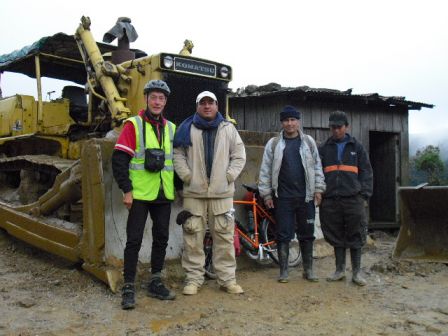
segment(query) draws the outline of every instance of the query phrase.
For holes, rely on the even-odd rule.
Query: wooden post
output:
[[[38,125],[42,124],[43,116],[43,112],[42,91],[41,77],[40,64],[40,58],[38,53],[35,57],[35,68],[37,84],[38,104],[37,119],[37,123]]]

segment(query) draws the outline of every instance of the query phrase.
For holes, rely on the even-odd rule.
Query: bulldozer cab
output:
[[[79,158],[80,149],[69,151],[70,143],[80,139],[90,137],[91,132],[97,132],[99,137],[110,129],[110,123],[104,111],[99,107],[99,101],[95,106],[91,92],[85,88],[88,76],[86,65],[78,48],[74,35],[67,35],[63,33],[58,33],[52,36],[43,37],[34,43],[8,54],[0,55],[0,72],[9,72],[23,74],[36,80],[36,97],[19,93],[12,96],[0,99],[0,114],[1,118],[0,135],[0,144],[10,143],[5,147],[13,147],[15,137],[19,136],[26,137],[37,136],[42,139],[55,142],[59,149],[58,153],[53,154],[72,159]],[[42,91],[42,81],[44,77],[58,80],[65,84],[60,97],[51,100],[51,95],[56,91],[49,91],[45,97]],[[118,47],[102,43],[97,45],[101,53],[110,53]],[[135,49],[135,54],[140,57],[147,55],[143,52]],[[24,150],[20,154],[32,154],[34,153]],[[10,156],[6,148],[3,152]],[[19,154],[15,152],[10,155]]]

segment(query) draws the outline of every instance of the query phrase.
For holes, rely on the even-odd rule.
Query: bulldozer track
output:
[[[0,158],[0,171],[13,171],[22,170],[22,169],[35,171],[44,172],[56,175],[68,168],[72,166],[77,160],[73,160],[63,159],[58,157],[46,155],[24,155],[22,156],[10,157],[6,157]]]
[[[0,158],[0,165],[7,163],[11,163],[16,161],[29,162],[33,164],[44,165],[49,165],[53,166],[62,171],[72,165],[76,160],[63,159],[55,156],[43,155],[22,155],[24,156],[8,157]]]

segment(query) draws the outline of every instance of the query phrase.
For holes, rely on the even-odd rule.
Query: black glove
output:
[[[194,215],[189,212],[190,211],[184,210],[177,215],[176,219],[176,223],[179,225],[183,225],[188,219]]]

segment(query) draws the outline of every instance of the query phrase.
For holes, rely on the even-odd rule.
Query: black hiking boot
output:
[[[300,247],[302,255],[303,267],[303,278],[311,282],[318,282],[319,278],[318,277],[314,275],[313,268],[313,241],[303,241],[301,242],[300,243]]]
[[[289,242],[278,242],[277,245],[278,258],[279,262],[280,270],[280,275],[278,279],[278,282],[283,283],[288,283],[288,270],[289,248]]]
[[[134,283],[125,283],[122,288],[122,300],[121,305],[123,310],[127,310],[134,309],[135,305],[135,288]]]
[[[161,300],[171,300],[175,299],[175,293],[167,289],[162,282],[160,277],[155,277],[151,278],[148,286],[148,290],[147,295],[151,297],[160,299]]]
[[[345,278],[346,258],[346,249],[343,247],[335,247],[334,250],[335,256],[336,270],[333,275],[327,278],[327,281],[339,281],[344,279]]]
[[[368,282],[362,277],[361,272],[361,253],[362,253],[361,249],[350,249],[352,268],[352,282],[353,282],[359,286],[365,286]]]

